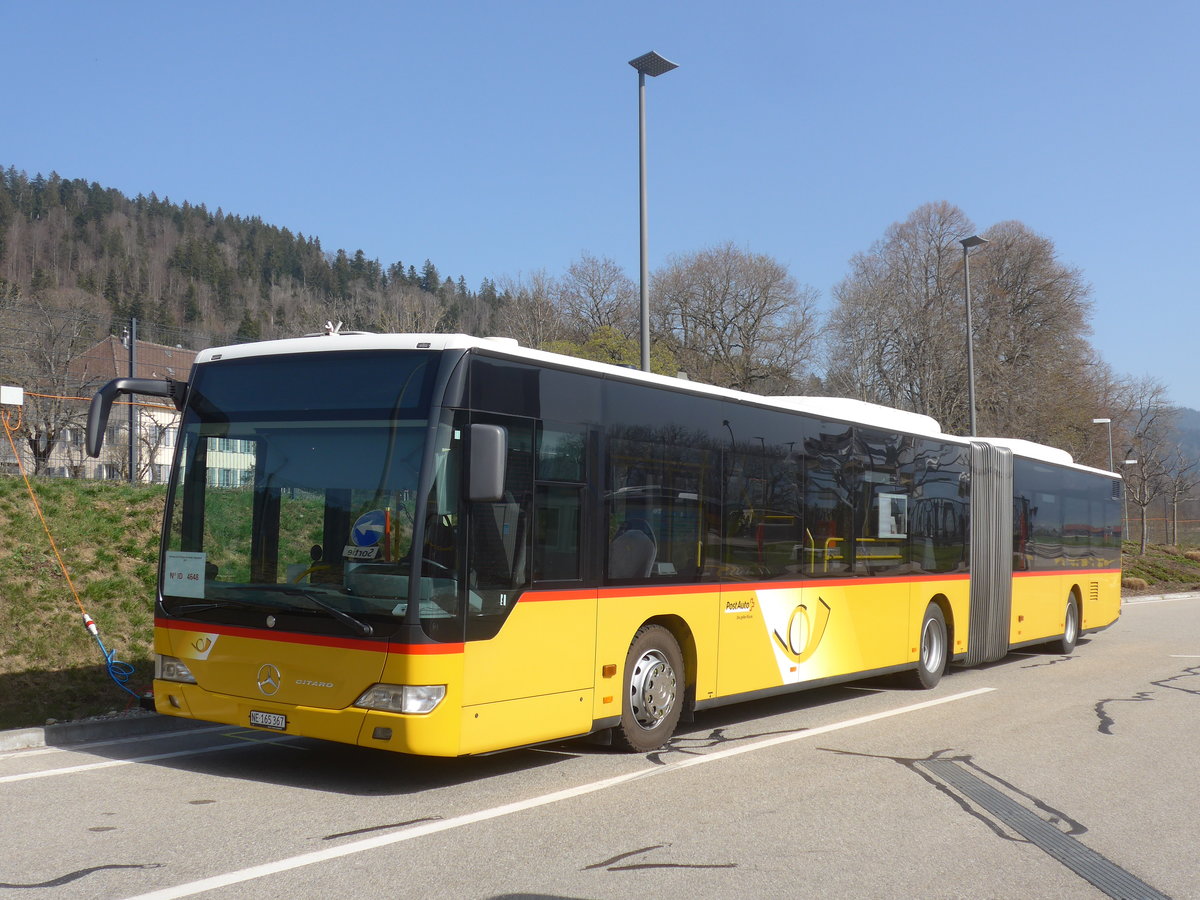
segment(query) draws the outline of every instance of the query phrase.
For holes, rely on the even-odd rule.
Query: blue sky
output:
[[[925,2],[650,2],[234,3],[8,3],[2,19],[8,39],[0,63],[6,97],[0,165],[100,182],[131,195],[148,192],[262,219],[388,263],[433,261],[442,273],[469,282],[544,269],[558,275],[583,252],[611,257],[637,278],[637,75],[626,61],[653,48],[681,67],[648,83],[650,264],[727,241],[775,257],[825,298],[848,271],[847,261],[924,202],[946,200],[962,208],[979,229],[1013,218],[1055,241],[1061,260],[1080,269],[1094,290],[1093,344],[1118,373],[1161,379],[1175,403],[1200,409],[1200,299],[1193,263],[1200,245],[1198,130],[1200,3],[1166,0],[1150,4],[1040,0],[981,4]]]

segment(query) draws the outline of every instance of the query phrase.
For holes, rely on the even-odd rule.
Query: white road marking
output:
[[[0,776],[0,784],[15,782],[122,766],[133,764],[187,756],[194,756],[237,748],[245,749],[248,742],[244,739],[237,742],[196,749],[189,749],[130,758],[62,767],[12,775]],[[261,739],[256,743],[275,743],[298,738],[291,736],[280,736],[271,738]]]
[[[991,692],[995,688],[981,688],[975,690],[814,728],[773,737],[660,766],[649,768],[447,819],[424,823],[396,832],[359,840],[339,847],[329,848],[247,868],[136,896],[128,900],[172,900],[242,883],[282,872],[392,845],[576,798],[642,779],[714,762],[742,754],[866,724]]]
[[[230,725],[214,725],[205,727],[186,728],[174,731],[148,733],[140,735],[67,745],[39,747],[0,753],[0,760],[12,758],[70,752],[84,751],[99,747],[131,743],[140,743],[228,729]]]

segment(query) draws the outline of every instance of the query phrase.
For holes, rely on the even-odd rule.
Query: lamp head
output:
[[[653,51],[651,51],[628,62],[640,73],[652,77],[656,77],[678,67],[679,66]]]

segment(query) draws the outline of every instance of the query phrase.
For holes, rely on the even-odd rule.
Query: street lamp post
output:
[[[1124,456],[1128,457],[1123,460],[1123,466],[1122,475],[1125,482],[1122,487],[1123,520],[1122,539],[1123,541],[1128,539],[1127,485],[1128,480],[1124,475],[1124,468],[1137,465],[1139,461],[1135,458],[1131,458],[1133,448],[1129,448]]]
[[[640,341],[641,371],[650,371],[649,334],[648,257],[647,218],[645,85],[646,76],[656,77],[677,68],[676,64],[651,51],[628,62],[638,71],[639,95],[639,176],[640,198]]]
[[[1107,426],[1108,448],[1109,472],[1114,471],[1113,464],[1112,437],[1111,418],[1093,418],[1092,424],[1104,424]]]
[[[973,342],[972,312],[970,290],[969,248],[986,244],[988,241],[975,235],[959,240],[963,248],[964,266],[964,297],[966,316],[966,335],[968,378],[969,422],[969,435],[973,437],[976,433],[976,414]]]

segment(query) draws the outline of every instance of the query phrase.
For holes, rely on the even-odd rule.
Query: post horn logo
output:
[[[257,685],[260,692],[266,696],[271,696],[277,693],[281,684],[281,674],[279,669],[273,664],[268,663],[261,666],[257,674]]]

